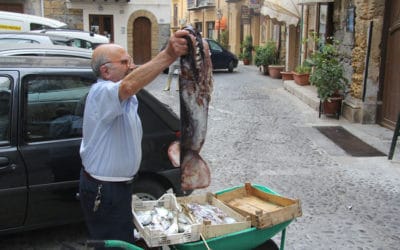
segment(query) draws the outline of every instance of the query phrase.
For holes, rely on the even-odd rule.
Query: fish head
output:
[[[183,28],[183,29],[188,31],[191,36],[186,36],[188,47],[188,53],[181,57],[181,71],[183,76],[187,79],[198,81],[202,71],[204,71],[206,57],[204,49],[203,40],[201,35],[199,31],[191,26],[189,25]]]

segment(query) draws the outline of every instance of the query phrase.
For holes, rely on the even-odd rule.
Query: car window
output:
[[[72,39],[71,42],[71,46],[81,48],[92,49],[92,47],[93,47],[91,43],[85,40],[79,39]]]
[[[223,50],[216,42],[209,40],[210,50],[214,52],[222,52]]]
[[[25,97],[25,106],[24,137],[27,142],[61,139],[82,137],[82,127],[84,103],[91,84],[93,83],[93,79],[78,76],[58,75],[32,75],[24,78],[23,82]]]
[[[52,27],[47,25],[35,23],[30,23],[30,30],[40,30],[47,29],[51,29]]]
[[[10,127],[11,111],[11,79],[7,77],[0,76],[0,143],[4,143],[10,141],[9,135],[10,135],[9,131]]]

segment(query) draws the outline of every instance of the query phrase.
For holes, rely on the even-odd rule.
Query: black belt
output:
[[[133,177],[131,180],[125,181],[107,181],[99,180],[90,175],[85,169],[82,169],[83,174],[87,179],[92,181],[96,183],[115,183],[128,184],[132,184],[134,179]]]

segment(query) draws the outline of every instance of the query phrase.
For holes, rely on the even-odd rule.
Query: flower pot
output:
[[[285,71],[281,71],[280,74],[281,72],[282,80],[284,81],[289,80],[293,80],[293,72],[289,71],[291,72]]]
[[[294,71],[293,76],[294,80],[296,84],[304,86],[302,85],[309,85],[309,78],[310,74],[308,73],[303,74],[299,74],[295,72]]]
[[[285,66],[283,65],[269,65],[268,68],[269,76],[272,78],[278,79],[282,78],[281,71],[284,70]]]
[[[249,65],[250,64],[250,60],[246,58],[244,59],[243,60],[243,64],[245,65]]]
[[[333,116],[335,116],[338,120],[341,113],[341,109],[343,97],[341,96],[337,96],[333,97],[330,97],[329,99],[322,102],[320,102],[319,118],[321,115],[321,114]]]

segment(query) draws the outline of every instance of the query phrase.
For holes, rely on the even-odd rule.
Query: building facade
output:
[[[400,63],[400,1],[392,0],[157,0],[65,0],[0,0],[0,9],[48,17],[65,22],[72,28],[95,31],[109,36],[112,41],[126,47],[138,64],[142,64],[157,54],[167,40],[171,33],[189,23],[202,32],[204,37],[212,38],[226,44],[226,47],[236,54],[240,53],[240,45],[246,36],[252,35],[254,47],[274,40],[280,49],[281,60],[286,66],[286,70],[292,70],[306,59],[319,46],[311,42],[304,42],[313,32],[324,38],[332,36],[340,41],[341,61],[346,67],[346,77],[350,82],[349,93],[344,101],[343,115],[348,121],[366,124],[377,123],[392,129],[395,127],[400,108],[400,72],[397,68]]]

